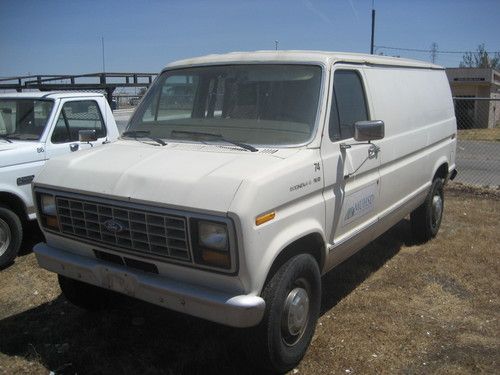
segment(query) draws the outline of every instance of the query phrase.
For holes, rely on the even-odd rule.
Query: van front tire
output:
[[[254,352],[260,353],[261,367],[274,372],[283,373],[292,369],[298,364],[305,354],[313,336],[320,311],[321,297],[321,280],[318,264],[310,254],[302,254],[292,258],[282,265],[265,287],[262,296],[266,302],[266,310],[263,320],[256,329]]]
[[[22,223],[18,215],[8,208],[4,206],[0,205],[0,270],[11,263],[17,255],[21,245],[23,234],[23,230]]]
[[[424,203],[411,213],[410,218],[412,233],[415,240],[420,243],[426,242],[435,237],[439,230],[442,219],[444,207],[444,180],[441,178],[435,178],[432,184],[428,195]]]

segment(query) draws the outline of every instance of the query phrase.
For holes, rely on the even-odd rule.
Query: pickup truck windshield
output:
[[[156,80],[129,123],[128,131],[148,131],[151,136],[164,139],[200,141],[199,137],[189,135],[198,133],[213,134],[217,137],[207,137],[207,141],[216,141],[218,137],[229,141],[250,145],[274,145],[278,146],[303,144],[312,138],[319,100],[321,80],[321,67],[312,65],[258,64],[253,65],[232,65],[199,67],[166,71]]]
[[[15,99],[0,99],[0,139],[9,140],[38,140],[42,134],[53,107],[53,100]]]

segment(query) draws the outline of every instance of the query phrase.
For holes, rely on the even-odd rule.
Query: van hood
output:
[[[243,179],[274,165],[288,155],[298,151],[290,150],[277,151],[273,154],[258,152],[250,152],[231,147],[213,145],[170,143],[164,147],[123,140],[92,150],[83,151],[49,160],[42,171],[35,179],[35,183],[85,194],[112,197],[134,201],[151,202],[167,205],[173,208],[183,208],[200,209],[218,212],[227,212],[232,201]]]
[[[0,168],[4,167],[32,162],[42,160],[44,159],[43,144],[38,142],[17,141],[13,140],[12,143],[2,140],[0,140]]]

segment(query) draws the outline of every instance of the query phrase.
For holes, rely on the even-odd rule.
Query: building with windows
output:
[[[447,68],[446,71],[455,103],[455,111],[457,119],[457,125],[459,129],[478,128],[492,128],[500,125],[500,71],[489,68]]]

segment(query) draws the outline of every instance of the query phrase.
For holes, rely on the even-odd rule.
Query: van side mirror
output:
[[[80,142],[87,143],[95,141],[97,141],[97,135],[95,129],[91,129],[89,130],[79,130],[78,134]]]
[[[354,124],[354,139],[361,142],[366,141],[378,140],[384,138],[385,134],[385,125],[383,121],[379,120],[375,120],[371,121],[359,121]]]

